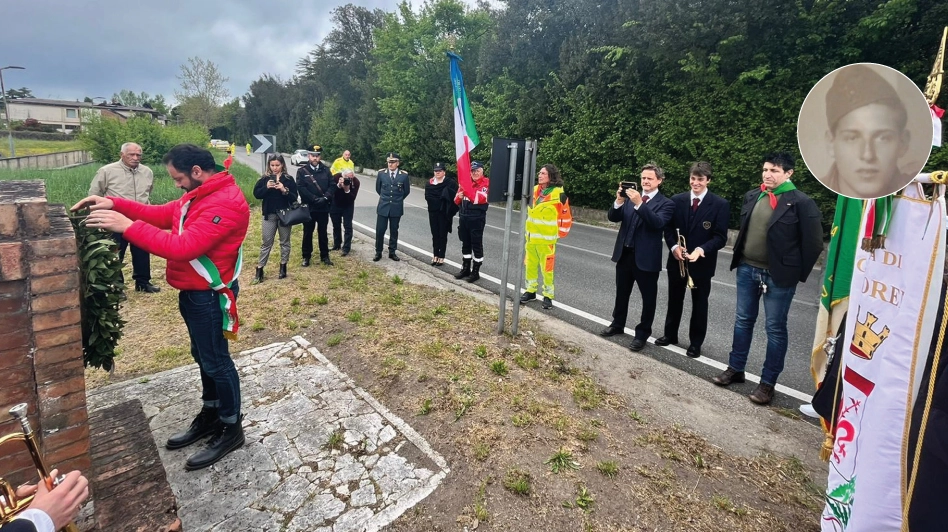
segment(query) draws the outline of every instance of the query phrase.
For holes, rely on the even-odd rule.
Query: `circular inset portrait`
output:
[[[887,66],[871,63],[859,63],[841,67],[824,76],[810,91],[801,109],[798,121],[798,142],[803,159],[810,172],[825,186],[838,194],[858,199],[872,199],[892,194],[907,186],[926,164],[932,148],[933,128],[928,104],[921,90],[904,74]]]

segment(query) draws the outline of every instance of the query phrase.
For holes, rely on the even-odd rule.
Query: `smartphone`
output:
[[[637,190],[637,183],[632,181],[624,181],[620,182],[621,192],[622,197],[628,197],[626,193],[627,189]]]

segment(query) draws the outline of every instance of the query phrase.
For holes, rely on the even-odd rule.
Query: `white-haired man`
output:
[[[120,149],[120,160],[101,167],[96,173],[89,190],[89,195],[117,197],[149,205],[154,178],[152,170],[141,162],[143,152],[141,146],[133,142],[125,142]],[[151,284],[150,263],[149,253],[131,244],[133,275],[136,291],[151,293],[160,292],[159,288]],[[113,238],[118,245],[120,262],[124,261],[125,253],[130,244],[124,239],[121,233],[114,233]]]

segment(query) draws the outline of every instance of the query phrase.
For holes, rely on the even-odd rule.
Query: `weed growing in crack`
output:
[[[580,469],[580,464],[574,460],[571,450],[561,448],[548,459],[544,464],[550,466],[550,470],[555,474],[565,471],[569,469],[576,470]]]
[[[517,495],[526,496],[530,494],[531,488],[531,478],[529,473],[516,468],[508,470],[503,481],[503,486],[509,491]]]
[[[323,447],[328,450],[337,450],[342,451],[344,444],[344,431],[341,429],[337,429],[336,431],[332,432]]]
[[[495,360],[490,367],[491,371],[497,375],[502,376],[506,376],[509,371],[506,364],[504,360]]]
[[[603,475],[609,478],[615,478],[618,473],[619,467],[617,461],[602,461],[597,464],[597,470]]]

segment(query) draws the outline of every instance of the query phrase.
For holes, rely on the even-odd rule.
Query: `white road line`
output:
[[[611,325],[609,321],[558,301],[554,304],[557,308],[594,323],[605,326]],[[711,367],[722,371],[726,369],[727,365],[718,361],[702,356],[693,359],[687,357],[686,350],[674,345],[669,345],[661,348],[683,357],[703,363]],[[807,403],[811,401],[812,393],[805,393],[777,383],[775,390]],[[400,240],[398,243],[399,247],[403,247],[428,256],[431,252]],[[500,286],[500,279],[481,272],[481,278]],[[370,234],[374,233],[375,229],[353,220],[353,225],[361,228]],[[746,379],[752,382],[759,383],[760,377],[751,373],[745,373]],[[456,268],[461,268],[460,264],[446,258],[445,263]],[[516,287],[508,281],[507,286],[512,292]],[[650,337],[648,341],[654,345],[655,337]],[[635,330],[627,329],[633,335]],[[386,241],[389,236],[385,235]]]

